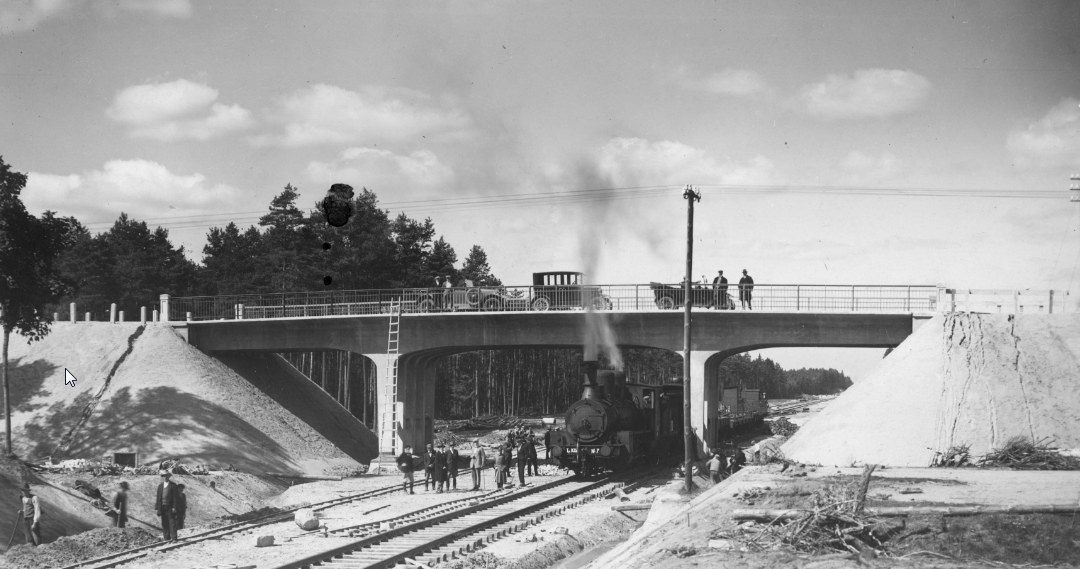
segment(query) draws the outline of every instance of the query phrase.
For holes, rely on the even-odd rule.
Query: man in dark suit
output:
[[[754,286],[754,280],[748,273],[746,269],[742,270],[743,276],[739,282],[740,301],[743,309],[747,309],[752,310],[752,293]]]
[[[448,476],[447,472],[448,468],[446,447],[444,443],[440,443],[434,455],[435,461],[435,474],[437,485],[437,493],[443,493],[444,489],[448,489],[448,484],[447,480]]]
[[[171,474],[167,471],[161,472],[162,482],[157,489],[155,508],[159,517],[161,518],[162,526],[165,541],[177,541],[176,512],[175,508],[177,489],[175,484],[171,483]]]
[[[448,477],[447,490],[449,490],[452,483],[452,488],[456,490],[458,462],[460,454],[456,447],[456,442],[451,442],[449,451],[446,452],[447,462],[447,473]]]
[[[713,285],[717,296],[716,303],[717,308],[722,310],[728,308],[727,298],[728,280],[723,275],[723,271],[719,270],[718,275],[713,281]]]
[[[520,443],[518,450],[517,462],[519,481],[521,486],[525,486],[525,474],[528,461],[529,449],[535,449],[529,441],[523,438]]]
[[[429,483],[432,490],[437,486],[437,479],[435,471],[436,467],[436,452],[432,443],[427,443],[424,459],[425,473],[425,491],[429,491]]]

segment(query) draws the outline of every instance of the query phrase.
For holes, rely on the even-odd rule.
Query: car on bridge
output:
[[[530,303],[532,310],[538,311],[589,308],[596,310],[609,310],[613,307],[610,298],[604,294],[599,286],[584,285],[584,273],[569,271],[533,272],[532,299]]]

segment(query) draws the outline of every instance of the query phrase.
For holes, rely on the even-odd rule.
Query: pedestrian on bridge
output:
[[[752,291],[754,287],[754,281],[745,268],[742,272],[743,276],[739,282],[739,287],[740,301],[743,309],[747,309],[752,310]]]
[[[727,278],[723,276],[723,270],[718,270],[718,276],[713,279],[713,284],[717,298],[715,304],[717,308],[722,310],[734,307],[728,305],[728,296],[727,292],[728,286],[728,282]]]
[[[473,486],[472,491],[479,491],[482,481],[482,473],[486,460],[486,456],[478,438],[473,441],[474,446],[470,458],[470,469],[472,476]]]

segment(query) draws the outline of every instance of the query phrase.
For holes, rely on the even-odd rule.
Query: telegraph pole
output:
[[[683,195],[688,205],[687,230],[687,246],[686,269],[684,281],[684,355],[683,371],[684,455],[684,471],[685,489],[688,494],[692,491],[694,484],[692,478],[693,458],[695,454],[694,437],[691,418],[691,325],[692,287],[691,279],[692,271],[693,245],[693,215],[695,202],[701,199],[700,193],[694,191],[693,186],[687,185]]]

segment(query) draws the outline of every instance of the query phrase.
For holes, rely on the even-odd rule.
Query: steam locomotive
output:
[[[585,385],[582,398],[567,408],[564,427],[552,431],[552,455],[562,467],[570,469],[579,475],[588,475],[607,470],[618,470],[643,460],[657,458],[673,449],[680,449],[683,430],[683,387],[681,383],[658,385],[627,384],[623,371],[597,370],[595,362],[586,361]]]

